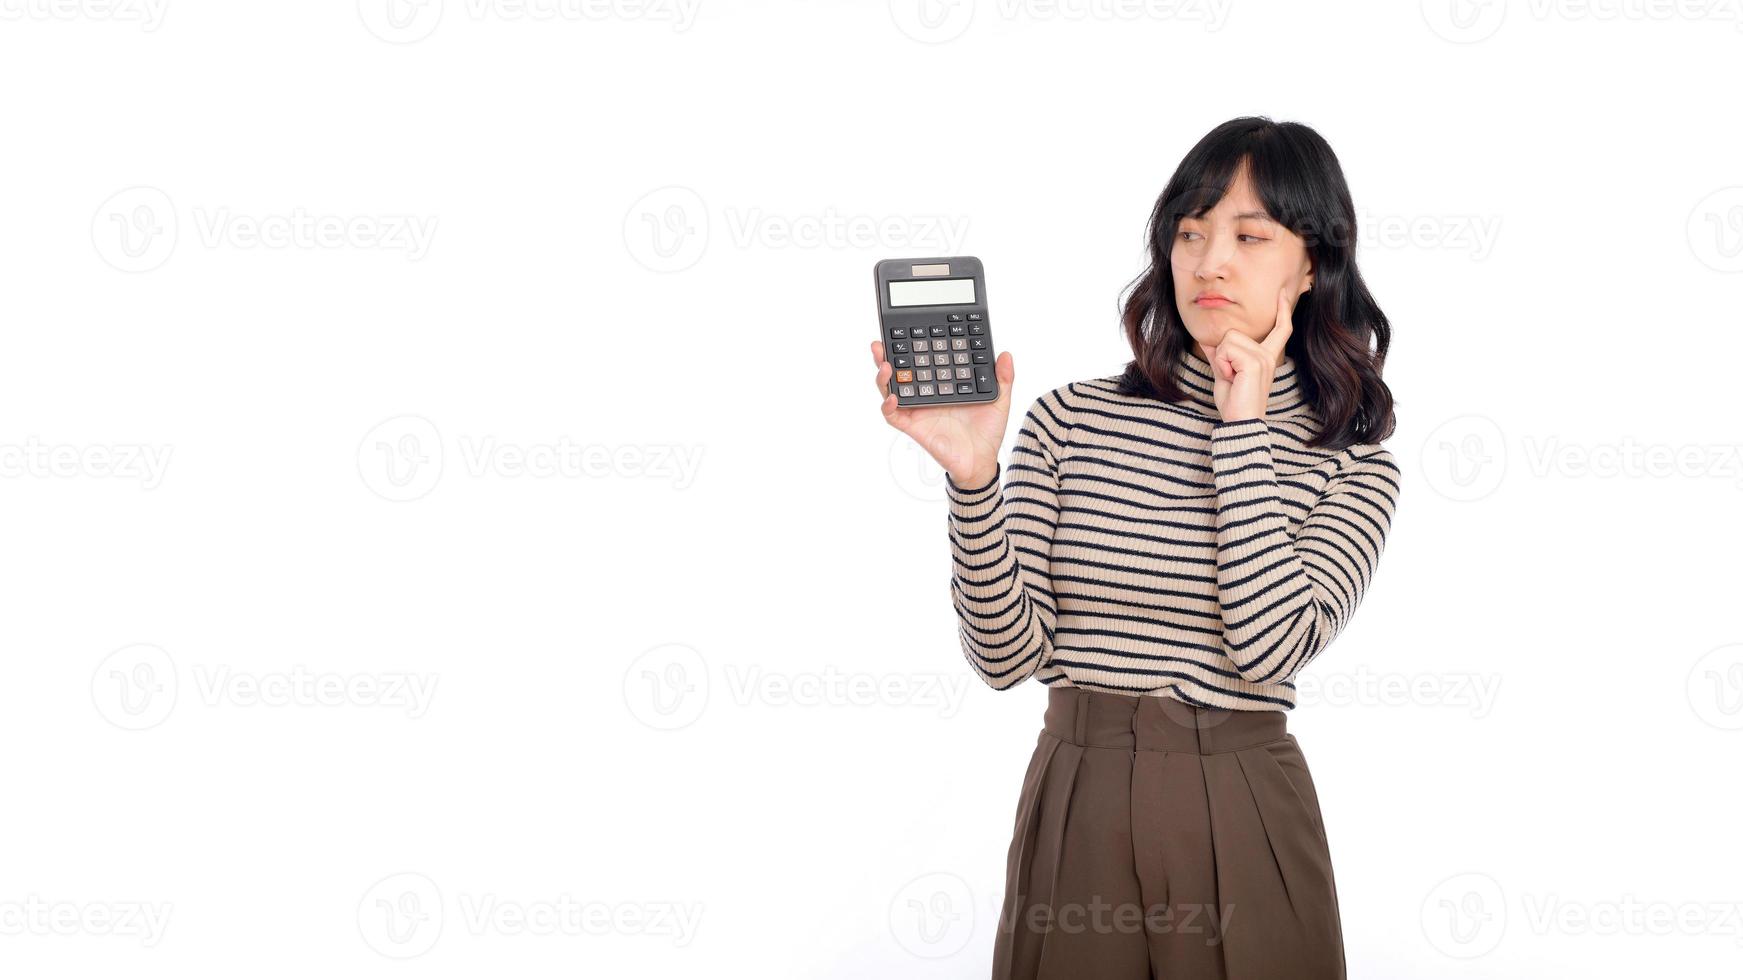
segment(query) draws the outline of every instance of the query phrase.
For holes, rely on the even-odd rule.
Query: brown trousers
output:
[[[1345,978],[1345,961],[1329,847],[1315,789],[1300,746],[1286,730],[1286,712],[1198,708],[1173,699],[1051,687],[1042,728],[1019,798],[993,964],[993,980],[1244,980]]]

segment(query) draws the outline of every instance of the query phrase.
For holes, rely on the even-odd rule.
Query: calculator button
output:
[[[964,319],[964,315],[960,313],[952,313],[947,315],[947,320],[951,322],[962,322]]]
[[[988,367],[976,368],[976,382],[980,393],[991,393],[994,389],[994,372]]]
[[[942,325],[934,325],[929,328],[932,337],[941,337],[946,335],[946,327]]]
[[[969,346],[976,350],[984,350],[987,346],[987,338],[983,337],[968,338],[969,342]]]
[[[918,392],[919,396],[932,396],[934,393],[934,385],[930,384],[920,384]]]
[[[894,368],[900,369],[905,368],[912,367],[913,358],[905,355],[902,355],[892,358],[891,362]]]
[[[910,353],[910,342],[906,341],[897,341],[892,344],[893,353],[898,354],[906,354]]]
[[[976,364],[986,364],[990,363],[991,357],[990,352],[984,351],[978,351],[971,354],[971,361]]]
[[[968,348],[970,338],[955,338],[950,341],[951,349],[956,350],[964,350]],[[984,347],[984,339],[980,338],[972,338],[976,343],[978,347]]]
[[[906,385],[914,381],[914,370],[899,370],[895,372],[895,379],[898,384]],[[925,374],[929,375],[931,371],[926,371]]]
[[[969,313],[967,316],[967,320],[971,322],[982,321],[984,320],[984,315],[979,313]]]
[[[984,335],[986,330],[986,324],[969,324],[969,333],[972,335]]]
[[[963,336],[966,331],[965,325],[959,324],[949,326],[951,336]]]
[[[915,380],[921,382],[928,382],[933,380],[933,371],[930,369],[917,369],[912,378],[903,380]]]
[[[898,387],[897,392],[900,397],[914,397],[916,393],[915,385],[903,385]]]
[[[892,339],[906,339],[908,335],[907,327],[893,327],[891,330]]]

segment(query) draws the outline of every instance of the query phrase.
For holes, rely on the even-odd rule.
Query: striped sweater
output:
[[[1401,473],[1390,452],[1378,444],[1360,444],[1336,452],[1302,447],[1320,421],[1299,394],[1294,360],[1285,356],[1274,375],[1265,418],[1222,422],[1213,400],[1211,366],[1192,350],[1176,371],[1190,398],[1178,403],[1116,392],[1117,375],[1067,384],[1039,396],[1024,418],[1008,462],[982,487],[961,488],[946,473],[953,595],[962,651],[980,678],[1000,690],[1034,676],[1047,685],[1174,698],[1192,705],[1249,710],[1288,710],[1296,704],[1295,678],[1348,623],[1375,571],[1394,515]]]

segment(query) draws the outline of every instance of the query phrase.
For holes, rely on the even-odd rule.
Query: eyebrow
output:
[[[1275,223],[1276,219],[1265,211],[1244,211],[1237,214],[1233,217],[1237,220],[1250,218]],[[1202,220],[1198,216],[1188,213],[1183,213],[1180,220]]]

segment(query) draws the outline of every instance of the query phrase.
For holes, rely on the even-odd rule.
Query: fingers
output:
[[[1275,323],[1260,346],[1272,359],[1273,364],[1277,363],[1283,354],[1288,340],[1293,330],[1293,318],[1294,299],[1291,288],[1287,285],[1279,289]]]
[[[884,358],[884,346],[882,340],[872,341],[871,350],[874,362],[878,368],[874,381],[876,387],[881,397],[880,410],[887,423],[899,429],[904,429],[905,414],[898,404],[897,396],[889,389],[889,380],[893,373],[893,368]]]

